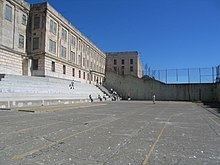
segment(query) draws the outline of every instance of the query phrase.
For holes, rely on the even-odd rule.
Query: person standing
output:
[[[154,93],[152,98],[153,100],[153,104],[155,104],[156,97]]]

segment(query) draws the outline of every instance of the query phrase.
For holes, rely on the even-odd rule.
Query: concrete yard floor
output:
[[[39,112],[34,113],[26,112],[20,112],[16,110],[8,111],[4,111],[0,110],[0,165],[80,165],[104,164],[117,165],[137,165],[144,164],[161,165],[165,164],[196,165],[205,164],[209,165],[214,164],[220,164],[220,119],[216,116],[194,103],[180,102],[157,102],[155,105],[150,102],[143,102],[133,101],[129,102],[124,101],[120,102],[89,103],[75,106],[64,106],[60,105],[52,108],[41,107]]]

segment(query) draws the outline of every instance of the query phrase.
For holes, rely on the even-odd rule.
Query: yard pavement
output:
[[[177,164],[181,165],[186,164],[198,165],[203,164],[211,165],[220,164],[220,118],[211,113],[195,103],[183,102],[157,102],[155,103],[142,101],[122,101],[120,102],[111,102],[89,103],[70,105],[65,105],[20,109],[4,111],[0,109],[0,165],[94,165],[98,164],[121,165],[158,165]]]

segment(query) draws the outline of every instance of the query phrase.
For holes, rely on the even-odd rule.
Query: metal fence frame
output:
[[[155,70],[148,70],[146,74],[148,76],[152,78],[160,81],[166,83],[171,84],[190,83],[213,83],[218,82],[219,77],[218,72],[219,74],[219,66],[215,67],[199,68],[191,68],[177,69],[173,69]]]

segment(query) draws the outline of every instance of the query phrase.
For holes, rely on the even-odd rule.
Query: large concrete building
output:
[[[27,61],[26,44],[26,31],[29,12],[30,7],[29,4],[22,0],[0,0],[0,74],[6,73],[9,74],[13,74],[18,75],[27,74],[27,65],[28,59]]]
[[[0,74],[7,74],[22,75],[46,77],[53,77],[65,79],[71,79],[94,84],[103,82],[105,74],[105,65],[106,55],[99,49],[86,37],[51,6],[47,3],[34,4],[30,6],[28,3],[23,0],[0,0]]]
[[[137,77],[142,78],[143,74],[142,63],[141,64],[140,56],[137,51],[126,51],[124,52],[107,52],[106,65],[106,71],[109,71],[114,72],[121,75],[132,75]]]
[[[67,79],[73,79],[91,83],[100,83],[103,81],[105,73],[105,63],[106,55],[99,49],[87,38],[72,25],[59,13],[51,6],[47,3],[43,3],[39,4],[35,4],[31,6],[28,29],[28,45],[27,49],[28,55],[32,60],[32,76],[49,76]]]

